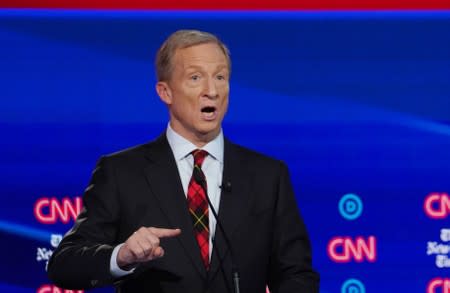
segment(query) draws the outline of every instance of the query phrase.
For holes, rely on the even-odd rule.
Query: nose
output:
[[[212,77],[209,78],[205,80],[205,85],[204,96],[209,98],[210,99],[215,99],[218,97],[218,93],[217,89],[216,80]]]

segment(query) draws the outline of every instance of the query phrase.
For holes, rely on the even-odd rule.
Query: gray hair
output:
[[[216,36],[210,33],[196,30],[178,30],[169,36],[161,46],[158,51],[156,57],[155,64],[157,80],[160,81],[169,81],[173,68],[172,60],[175,54],[176,50],[207,43],[213,43],[217,44],[224,54],[227,60],[229,70],[231,73],[231,62],[229,50],[223,42]]]

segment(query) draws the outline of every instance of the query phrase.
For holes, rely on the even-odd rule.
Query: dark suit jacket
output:
[[[188,212],[186,199],[173,155],[164,134],[156,141],[129,149],[100,159],[83,197],[83,208],[73,228],[69,231],[53,254],[48,266],[49,277],[57,285],[64,288],[83,289],[115,284],[117,292],[186,293],[199,293],[203,292],[224,293],[232,292],[231,268],[232,258],[240,273],[241,293],[263,293],[267,283],[273,293],[318,292],[318,275],[312,270],[310,244],[304,224],[300,217],[286,166],[281,162],[256,153],[225,140],[223,182],[231,182],[231,190],[222,190],[219,217],[232,245],[232,257],[221,232],[217,229],[210,270],[206,271],[202,263],[198,246],[193,233],[192,222]],[[138,266],[134,274],[115,280],[110,273],[110,259],[114,246],[123,242],[141,226],[171,228],[181,228],[181,236],[160,240],[165,252],[164,257]]]

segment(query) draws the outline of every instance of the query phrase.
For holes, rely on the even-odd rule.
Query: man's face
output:
[[[221,123],[227,110],[228,105],[229,85],[229,70],[227,60],[224,54],[218,45],[214,43],[207,43],[177,50],[172,61],[172,71],[170,80],[166,82],[158,82],[156,86],[159,95],[163,101],[168,105],[170,116],[170,125],[175,131],[198,146],[202,146],[219,134],[221,127]]]

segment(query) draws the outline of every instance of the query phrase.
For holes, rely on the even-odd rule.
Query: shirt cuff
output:
[[[113,277],[117,278],[125,276],[130,274],[134,272],[135,268],[133,268],[130,270],[122,270],[117,263],[117,256],[120,249],[124,244],[124,243],[121,244],[115,247],[112,253],[110,261],[110,273],[111,273]]]

